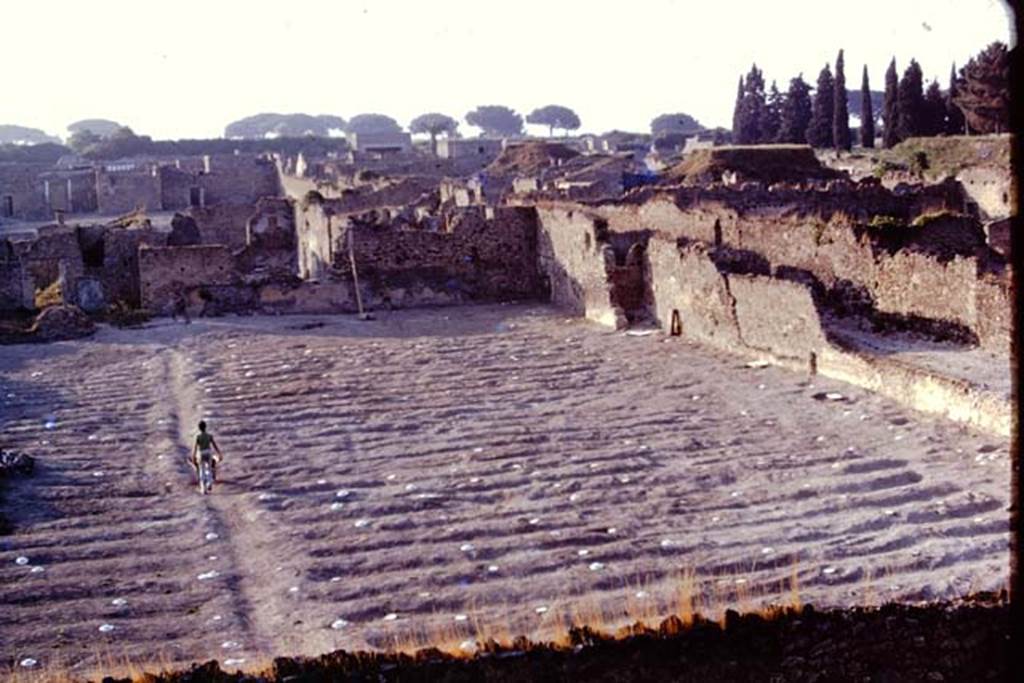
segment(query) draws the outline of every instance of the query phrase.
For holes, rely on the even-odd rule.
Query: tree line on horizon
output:
[[[347,121],[337,116],[311,116],[304,114],[281,114],[263,113],[241,119],[228,124],[225,129],[224,137],[240,139],[282,136],[328,136],[334,131],[359,134],[404,132],[402,126],[392,117],[376,113],[359,114]],[[524,123],[549,126],[549,136],[557,129],[567,131],[579,129],[581,123],[579,117],[572,109],[561,105],[549,105],[535,109],[525,117],[505,105],[481,105],[466,114],[464,118],[466,122],[481,129],[484,135],[499,137],[521,136],[525,134]],[[442,134],[456,137],[460,120],[439,112],[430,112],[418,116],[409,123],[408,131],[413,134],[428,134],[433,139]]]
[[[826,63],[813,90],[800,73],[782,93],[775,82],[766,90],[764,75],[755,63],[739,80],[731,131],[732,144],[794,143],[843,151],[851,149],[854,138],[849,126],[849,111],[860,117],[859,142],[863,147],[875,147],[876,123],[882,121],[881,143],[888,148],[909,137],[1008,131],[1010,49],[996,41],[969,60],[958,72],[954,64],[946,91],[933,80],[925,90],[921,68],[913,59],[899,79],[894,58],[885,75],[885,91],[871,91],[866,65],[863,70],[860,97],[846,87],[844,55],[840,49],[834,66]],[[359,114],[346,121],[342,116],[262,113],[227,124],[224,138],[208,140],[154,140],[114,121],[88,118],[68,125],[71,134],[66,144],[38,129],[14,125],[0,125],[0,161],[51,163],[71,152],[93,159],[109,159],[137,155],[229,153],[237,149],[288,153],[341,150],[346,143],[331,136],[335,131],[349,133],[402,132],[397,120],[379,113]],[[488,137],[517,137],[525,135],[524,123],[547,126],[551,137],[558,128],[568,133],[581,128],[580,118],[571,108],[553,104],[535,109],[525,117],[505,105],[481,105],[466,114],[464,120]],[[682,112],[659,115],[651,123],[651,136],[656,139],[677,139],[707,130],[692,117]],[[443,113],[431,112],[415,117],[407,127],[412,134],[428,134],[435,148],[438,135],[458,136],[459,121]],[[726,141],[729,131],[716,129],[715,140]]]
[[[921,136],[999,133],[1008,131],[1010,52],[1005,44],[995,41],[970,60],[959,72],[952,66],[948,88],[944,92],[936,79],[924,88],[921,66],[913,58],[900,79],[894,57],[886,72],[881,111],[877,111],[879,93],[871,90],[867,66],[863,68],[859,106],[854,109],[861,121],[859,135],[861,147],[874,148],[876,141],[876,123],[883,121],[881,143],[888,149],[906,138]],[[834,75],[830,64],[826,64],[819,74],[815,89],[806,83],[801,74],[791,80],[785,93],[780,92],[774,80],[766,92],[763,74],[755,63],[747,74],[740,77],[732,122],[734,144],[808,144],[813,147],[849,151],[853,142],[849,121],[849,104],[857,95],[846,87],[844,53],[841,49],[837,56]]]
[[[136,155],[191,154],[197,147],[217,153],[259,144],[261,149],[294,153],[295,143],[276,142],[288,140],[321,140],[324,148],[341,149],[346,143],[333,135],[337,132],[362,134],[403,132],[402,126],[390,116],[376,113],[359,114],[348,120],[332,115],[323,115],[262,113],[231,122],[225,128],[224,138],[203,141],[167,140],[154,141],[151,137],[137,134],[129,127],[107,119],[85,119],[68,125],[70,135],[66,144],[40,130],[19,126],[0,126],[0,161],[54,161],[71,152],[92,159],[110,159]],[[466,114],[466,122],[481,129],[483,136],[516,137],[525,135],[524,118],[512,109],[501,105],[482,105]],[[569,132],[582,126],[579,117],[572,109],[561,105],[548,105],[536,109],[525,117],[525,123],[548,126],[550,136],[556,128]],[[416,116],[409,124],[410,133],[429,135],[434,146],[439,135],[458,136],[458,120],[437,111]],[[309,146],[300,142],[300,148],[310,151]]]

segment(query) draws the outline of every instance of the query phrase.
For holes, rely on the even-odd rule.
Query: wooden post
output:
[[[364,311],[359,283],[353,244],[354,238],[354,229],[350,226],[347,231],[347,242],[355,292],[359,316],[360,320],[370,320],[369,316]]]

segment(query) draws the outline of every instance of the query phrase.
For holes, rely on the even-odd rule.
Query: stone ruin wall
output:
[[[616,328],[624,327],[626,323],[625,311],[614,302],[609,274],[616,262],[614,250],[607,240],[607,225],[603,218],[581,206],[563,206],[551,204],[542,204],[537,206],[538,233],[538,258],[540,271],[545,278],[552,302],[588,319]]]
[[[250,155],[216,155],[210,157],[210,172],[199,175],[200,186],[205,190],[205,202],[207,206],[221,204],[251,204],[265,197],[276,197],[281,195],[281,189],[275,164],[272,160]]]
[[[1012,175],[1005,170],[980,166],[961,170],[956,177],[960,183],[967,199],[977,205],[981,218],[985,220],[997,220],[1005,218],[1015,213],[1013,203]]]
[[[0,314],[21,312],[33,308],[34,298],[34,291],[21,263],[13,258],[5,258],[4,253],[6,242],[0,240]]]
[[[202,244],[221,244],[233,249],[243,248],[246,243],[246,228],[248,221],[254,213],[254,207],[250,204],[219,204],[205,207],[189,207],[184,213],[195,221],[200,233]]]
[[[337,203],[313,201],[295,206],[300,274],[303,278],[323,282],[352,282],[349,245],[355,258],[361,290],[368,305],[401,307],[430,304],[541,298],[543,291],[537,264],[536,213],[531,209],[508,208],[484,209],[478,206],[446,213],[447,230],[432,230],[396,222],[381,211],[365,214],[336,213]]]
[[[1013,417],[1004,397],[939,374],[889,362],[885,357],[852,352],[832,339],[828,330],[829,316],[823,312],[817,296],[809,284],[761,275],[731,272],[714,257],[715,248],[696,242],[678,246],[672,240],[653,239],[648,243],[649,269],[647,274],[653,291],[653,311],[669,332],[676,313],[681,336],[742,356],[768,358],[791,369],[819,373],[885,395],[918,410],[933,412],[1008,437]],[[1003,315],[1009,314],[1003,300]]]
[[[947,200],[940,191],[924,197],[901,198],[886,194],[867,204],[845,206],[832,197],[820,206],[795,204],[750,208],[738,203],[693,201],[680,207],[678,198],[664,195],[652,197],[642,204],[561,205],[568,211],[574,206],[603,218],[612,234],[643,235],[636,238],[645,242],[652,234],[671,242],[681,239],[726,246],[760,263],[765,274],[778,270],[800,274],[832,293],[837,303],[938,329],[947,326],[951,334],[974,336],[980,344],[995,349],[1006,349],[1009,338],[1009,272],[1004,260],[984,246],[984,235],[972,221],[953,217],[932,219],[916,238],[896,249],[885,249],[884,241],[850,214],[865,220],[871,211],[885,210],[887,215],[910,221],[922,207],[944,207]],[[963,234],[962,244],[947,245],[951,232]],[[985,301],[985,314],[979,310],[978,302]],[[1005,311],[993,317],[993,309]]]
[[[52,218],[52,212],[46,201],[41,184],[38,180],[39,174],[52,170],[52,166],[46,164],[0,163],[0,222],[12,218],[24,220],[46,220]],[[12,199],[13,216],[6,218],[4,202],[8,196]]]
[[[96,173],[96,184],[97,206],[100,214],[109,215],[118,215],[130,213],[140,208],[150,211],[160,211],[163,207],[160,175],[157,167],[148,164],[127,170],[115,170],[109,171],[104,168],[98,169]]]
[[[188,295],[201,288],[233,285],[240,281],[230,249],[223,245],[193,245],[177,247],[143,247],[138,254],[140,278],[141,304],[144,308],[165,314],[170,313],[177,298],[182,295]]]
[[[372,296],[395,306],[411,306],[423,301],[502,301],[540,298],[541,286],[537,263],[536,213],[531,209],[496,208],[492,218],[487,218],[483,209],[468,209],[455,213],[449,220],[449,230],[442,232],[351,224],[335,238],[336,271],[346,272],[348,257],[345,242],[349,230],[359,277],[370,287]]]

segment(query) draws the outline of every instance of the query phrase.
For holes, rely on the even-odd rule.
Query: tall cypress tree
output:
[[[763,141],[766,112],[766,99],[764,81],[762,72],[754,64],[743,80],[743,89],[738,105],[738,130],[734,130],[734,141],[738,144],[756,144]]]
[[[912,59],[898,85],[896,123],[897,121],[897,134],[901,140],[922,134],[925,121],[925,111],[923,91],[923,75],[919,65]]]
[[[807,142],[814,148],[829,148],[833,146],[834,93],[835,84],[828,64],[827,63],[819,75],[813,102],[812,116],[806,135]]]
[[[845,79],[843,49],[837,55],[834,88],[833,121],[833,143],[837,152],[851,150],[851,136],[849,127],[848,96]]]
[[[884,123],[883,136],[884,148],[890,148],[896,145],[900,140],[897,128],[898,111],[897,107],[898,81],[895,58],[893,58],[885,74],[886,83],[883,110]]]
[[[783,143],[800,144],[806,143],[807,130],[812,116],[812,104],[810,96],[810,87],[803,79],[801,74],[791,80],[788,90],[783,100],[780,129],[776,141]]]
[[[733,141],[738,144],[743,115],[744,81],[742,74],[739,79],[739,81],[736,101],[734,106],[734,110],[732,128],[732,133]]]
[[[773,81],[767,95],[765,113],[762,123],[761,140],[762,143],[771,143],[779,141],[782,122],[782,114],[784,103],[784,98],[778,89],[775,81]]]
[[[924,94],[923,119],[921,127],[921,133],[928,136],[936,136],[944,133],[946,129],[946,103],[937,80],[933,80]]]
[[[955,103],[955,98],[958,93],[958,84],[955,63],[951,67],[949,87],[946,97],[946,133],[949,135],[962,135],[966,133],[965,128],[965,118],[962,111]]]
[[[869,82],[867,67],[865,63],[863,70],[861,94],[861,120],[860,135],[861,145],[865,148],[873,148],[875,139],[875,126],[873,108]]]

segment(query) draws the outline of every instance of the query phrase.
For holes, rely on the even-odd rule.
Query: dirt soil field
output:
[[[0,506],[15,528],[0,540],[0,670],[23,663],[86,672],[112,658],[168,664],[215,658],[229,668],[255,666],[277,656],[521,635],[541,638],[563,630],[573,616],[612,627],[667,613],[689,598],[703,614],[795,600],[824,607],[940,599],[1004,587],[1007,573],[1009,463],[1007,442],[901,408],[868,392],[821,378],[756,367],[661,334],[613,333],[542,306],[489,306],[385,313],[366,323],[351,316],[222,318],[185,325],[160,320],[141,330],[102,329],[88,340],[4,347],[0,355],[0,445],[37,457],[36,475],[7,481]],[[206,419],[227,457],[212,497],[197,494],[186,458],[198,419]]]

